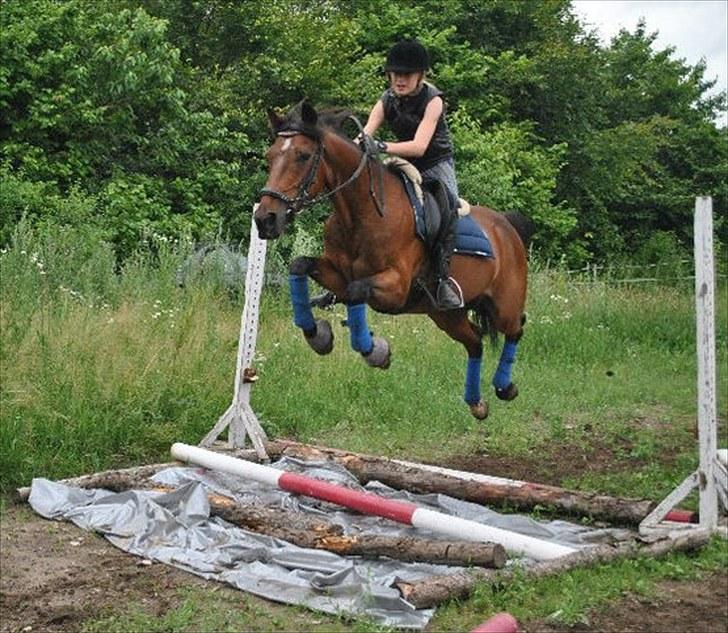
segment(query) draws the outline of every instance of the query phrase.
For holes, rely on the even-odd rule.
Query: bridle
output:
[[[360,175],[372,156],[367,150],[367,144],[363,144],[362,156],[358,165],[352,174],[341,184],[315,197],[310,197],[309,190],[316,178],[319,167],[323,159],[324,146],[322,141],[317,139],[317,147],[309,171],[299,184],[296,196],[292,198],[277,190],[263,187],[260,192],[261,197],[265,195],[281,200],[286,206],[286,215],[289,216],[298,214],[306,208],[329,198],[356,180]],[[299,129],[293,128],[280,131],[276,135],[282,137],[290,137],[302,135],[312,138],[309,134]],[[384,210],[373,191],[370,177],[370,193],[375,202],[380,215],[384,215]],[[359,121],[352,117],[356,123],[361,128]]]

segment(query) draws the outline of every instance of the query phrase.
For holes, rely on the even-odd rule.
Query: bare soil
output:
[[[80,630],[86,621],[92,621],[107,613],[123,613],[125,605],[138,604],[150,615],[163,615],[181,603],[181,589],[210,586],[207,582],[183,571],[160,564],[150,564],[116,549],[99,536],[80,530],[70,523],[48,521],[35,514],[26,506],[9,505],[0,516],[0,632],[67,632]],[[658,633],[672,631],[703,633],[728,633],[728,574],[724,571],[697,581],[660,583],[655,600],[628,595],[598,612],[589,614],[588,622],[571,627],[548,621],[521,622],[521,632],[558,632]],[[499,459],[486,456],[453,457],[445,466],[545,483],[557,483],[579,464],[591,468],[614,466],[614,455],[607,450],[586,456],[572,455],[569,460],[545,457],[537,462]],[[230,606],[240,602],[240,591],[217,585]]]

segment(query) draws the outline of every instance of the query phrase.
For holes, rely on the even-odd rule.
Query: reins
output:
[[[323,142],[318,140],[317,147],[310,169],[299,185],[296,196],[292,198],[279,191],[268,188],[261,188],[260,196],[266,195],[279,199],[287,205],[286,215],[299,213],[305,208],[327,199],[353,182],[360,176],[365,166],[369,168],[369,192],[380,216],[384,216],[385,209],[373,189],[373,181],[371,173],[371,166],[368,159],[374,157],[367,151],[368,145],[364,144],[361,160],[352,174],[341,184],[313,198],[310,197],[309,189],[316,177],[323,155]],[[276,136],[290,137],[306,133],[297,129],[289,129],[278,132]],[[350,115],[349,117],[358,127],[362,134],[364,129],[356,117]],[[383,175],[380,168],[380,191],[383,192]]]

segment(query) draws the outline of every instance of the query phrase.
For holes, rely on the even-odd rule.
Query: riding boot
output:
[[[438,263],[438,270],[437,307],[441,310],[446,310],[462,308],[464,305],[464,301],[461,288],[455,279],[449,276],[449,266],[450,260],[455,244],[455,224],[457,220],[457,215],[451,224],[446,234],[442,239],[437,249]]]

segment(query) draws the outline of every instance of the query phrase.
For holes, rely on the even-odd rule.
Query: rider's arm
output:
[[[379,100],[373,107],[370,113],[366,124],[363,129],[366,134],[372,137],[374,134],[384,121],[384,108],[381,100]]]
[[[439,97],[435,97],[428,104],[423,117],[412,140],[400,142],[386,142],[386,152],[398,155],[404,157],[419,157],[423,155],[427,149],[434,134],[439,119],[443,111],[443,100]]]

